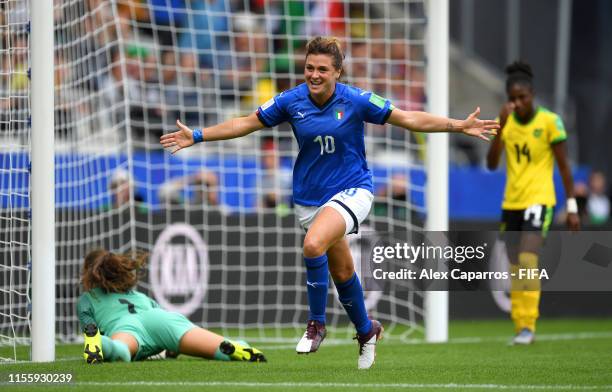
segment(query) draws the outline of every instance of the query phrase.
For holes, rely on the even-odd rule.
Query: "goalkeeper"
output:
[[[260,351],[243,342],[230,341],[221,336],[193,324],[181,314],[165,311],[152,299],[134,289],[138,279],[137,272],[145,263],[145,257],[134,259],[102,250],[97,250],[90,253],[85,257],[81,281],[86,292],[80,296],[77,307],[78,317],[85,334],[84,357],[87,363],[96,363],[121,360],[126,362],[145,359],[164,350],[175,355],[182,354],[218,360],[232,360],[256,362],[266,362],[265,357]]]
[[[379,124],[389,123],[410,130],[428,132],[458,132],[488,140],[487,135],[492,135],[499,126],[498,122],[478,120],[478,109],[465,120],[455,120],[420,112],[411,112],[397,109],[387,100],[371,92],[339,83],[344,56],[337,39],[332,37],[316,37],[307,44],[304,74],[305,82],[274,97],[248,116],[229,120],[221,124],[204,129],[191,129],[177,121],[178,131],[160,137],[161,145],[176,152],[197,142],[237,138],[266,127],[272,127],[284,122],[290,122],[300,149],[293,171],[293,195],[296,213],[303,228],[307,231],[303,246],[307,292],[310,312],[305,333],[296,346],[297,354],[315,353],[326,335],[325,314],[330,273],[335,282],[339,297],[349,318],[356,327],[359,347],[358,369],[368,369],[374,364],[376,343],[382,335],[383,328],[378,321],[369,319],[365,307],[362,286],[356,274],[346,235],[358,232],[359,224],[366,219],[374,199],[372,176],[365,158],[364,122]]]

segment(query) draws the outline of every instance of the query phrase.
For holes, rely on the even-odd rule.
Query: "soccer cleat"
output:
[[[306,354],[311,353],[317,351],[321,343],[324,339],[326,335],[326,329],[324,324],[318,321],[314,320],[309,320],[307,324],[306,330],[304,334],[298,343],[296,347],[296,352],[299,354]]]
[[[534,332],[527,328],[523,328],[512,340],[512,344],[517,345],[528,345],[533,343],[535,339],[535,335]]]
[[[102,342],[102,338],[99,330],[96,325],[92,323],[87,325],[84,329],[84,358],[88,364],[99,364],[103,362]]]
[[[372,327],[368,334],[362,335],[357,334],[355,338],[359,344],[359,348],[358,369],[369,369],[374,363],[376,354],[375,351],[376,345],[378,340],[382,339],[382,336],[384,329],[380,322],[371,319]]]
[[[232,360],[254,362],[267,362],[267,361],[263,353],[259,350],[255,348],[245,345],[244,346],[236,342],[225,340],[220,344],[219,349],[222,353],[229,356]]]
[[[179,353],[174,351],[169,350],[165,350],[164,354],[164,358],[167,359],[175,359],[178,357]]]

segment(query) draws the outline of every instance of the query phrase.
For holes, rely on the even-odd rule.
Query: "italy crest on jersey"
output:
[[[341,121],[344,117],[345,113],[345,109],[344,105],[338,105],[334,107],[334,117],[337,121]]]

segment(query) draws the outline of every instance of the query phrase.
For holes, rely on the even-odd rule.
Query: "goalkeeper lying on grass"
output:
[[[88,364],[120,360],[127,362],[134,360],[141,360],[166,350],[171,353],[178,353],[210,359],[261,362],[267,361],[262,352],[243,342],[232,341],[210,331],[196,326],[181,314],[165,311],[152,299],[134,289],[138,280],[137,271],[146,264],[144,257],[134,259],[102,250],[97,250],[90,253],[85,257],[81,281],[85,292],[80,296],[77,307],[78,317],[85,334],[84,357]]]

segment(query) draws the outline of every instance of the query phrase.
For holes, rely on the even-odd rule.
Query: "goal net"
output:
[[[295,218],[291,198],[291,169],[298,147],[289,125],[263,130],[240,139],[196,145],[175,155],[161,149],[158,137],[175,129],[176,118],[191,126],[207,126],[235,116],[250,114],[270,97],[302,82],[305,42],[315,35],[339,36],[346,53],[344,81],[390,99],[399,108],[414,110],[425,109],[425,1],[378,1],[148,0],[67,0],[55,2],[54,23],[55,34],[56,240],[56,307],[58,339],[69,343],[81,337],[76,313],[81,265],[86,252],[101,247],[120,253],[148,251],[151,259],[138,287],[167,309],[181,312],[198,324],[254,340],[279,341],[296,337],[287,328],[303,329],[308,309],[301,247],[304,235]],[[37,65],[28,63],[28,2],[24,0],[0,0],[1,99],[0,192],[2,211],[0,218],[0,353],[2,358],[16,358],[16,347],[29,339],[30,254],[28,205],[29,189],[29,95],[28,69]],[[375,202],[364,230],[387,231],[423,228],[425,216],[424,138],[397,128],[367,124],[366,147],[376,189]],[[392,338],[422,338],[422,292],[385,287],[385,291],[366,293],[371,315],[383,321]],[[337,338],[346,338],[354,332],[331,286],[328,302],[328,323]],[[353,236],[354,256],[358,256],[358,236]]]
[[[16,359],[18,347],[29,344],[30,299],[30,223],[28,210],[29,202],[29,153],[30,149],[29,64],[28,50],[29,46],[28,29],[29,8],[27,3],[14,1],[0,1],[0,347],[0,359]]]

